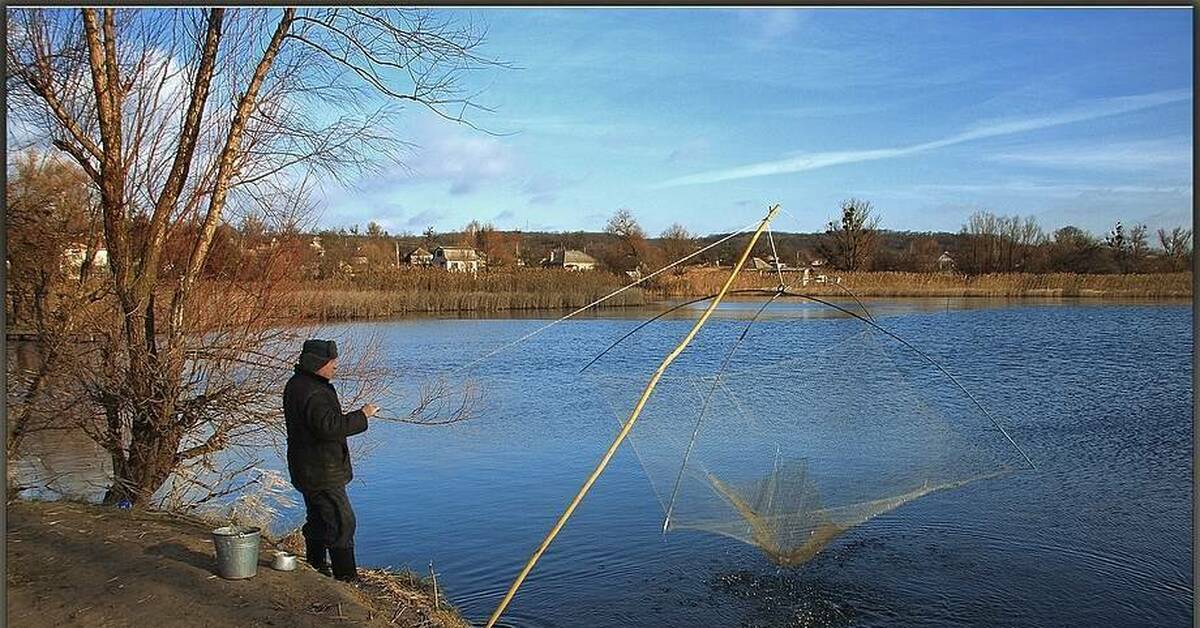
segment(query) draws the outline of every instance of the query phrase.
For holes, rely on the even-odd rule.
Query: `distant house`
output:
[[[563,247],[559,247],[550,251],[550,257],[543,262],[543,266],[549,268],[560,268],[568,270],[594,270],[597,264],[597,260],[589,255],[579,250],[567,249]]]
[[[954,259],[950,256],[948,252],[944,252],[936,261],[938,272],[948,273],[956,271],[956,265]]]
[[[63,264],[74,276],[78,276],[81,270],[87,255],[88,248],[85,244],[74,243],[67,247],[63,252]],[[100,248],[95,251],[91,264],[91,268],[108,268],[108,256],[107,249]]]
[[[480,256],[475,249],[467,247],[439,247],[434,251],[432,261],[433,265],[446,270],[456,272],[477,272],[480,267]]]
[[[434,255],[422,247],[418,247],[407,254],[404,258],[405,263],[414,266],[429,266],[433,264],[434,260]]]

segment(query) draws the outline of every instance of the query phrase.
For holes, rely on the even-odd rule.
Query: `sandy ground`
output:
[[[368,584],[348,585],[323,576],[302,563],[294,572],[278,572],[269,567],[271,544],[264,540],[257,576],[247,580],[229,581],[216,576],[215,555],[207,527],[160,513],[123,511],[81,504],[12,502],[7,505],[7,618],[9,626],[172,626],[185,627],[238,626],[465,626],[451,610],[436,611],[426,588],[414,580],[401,578],[382,583],[380,573],[372,573]]]

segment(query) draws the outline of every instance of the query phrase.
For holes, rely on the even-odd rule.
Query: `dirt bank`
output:
[[[207,526],[159,513],[126,511],[72,503],[10,502],[7,507],[7,617],[9,626],[167,626],[190,627],[233,626],[325,626],[330,625],[454,627],[467,626],[444,601],[435,601],[429,586],[411,575],[370,571],[362,584],[350,585],[334,581],[303,564],[292,572],[279,572],[268,567],[270,543],[264,541],[258,574],[250,580],[230,581],[215,576],[215,560]]]

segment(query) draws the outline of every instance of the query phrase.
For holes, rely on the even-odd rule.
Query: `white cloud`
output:
[[[665,160],[669,163],[684,163],[694,161],[707,155],[712,152],[712,143],[706,138],[701,137],[690,140],[677,147],[669,153]]]
[[[737,12],[738,17],[750,27],[749,37],[745,40],[751,49],[761,50],[770,47],[789,36],[794,34],[808,17],[809,13],[801,9],[789,8],[748,8]]]
[[[449,183],[449,194],[458,195],[472,193],[484,184],[509,179],[519,170],[519,160],[514,150],[498,138],[443,124],[435,124],[420,130],[412,157],[406,161],[404,169],[395,176],[396,181],[413,183],[434,181]]]
[[[437,224],[445,218],[445,213],[433,210],[424,210],[406,218],[402,224],[409,229],[419,230],[423,230],[428,227]]]
[[[1076,198],[1082,196],[1101,197],[1115,195],[1134,195],[1157,194],[1182,197],[1191,196],[1193,188],[1189,185],[1079,184],[1075,183],[1059,183],[1024,181],[1010,181],[1006,182],[981,184],[924,184],[911,186],[910,190],[914,195],[945,194],[985,194],[998,193],[1020,195],[1034,195],[1041,198]]]
[[[1192,166],[1193,149],[1190,138],[1163,139],[1083,145],[1021,148],[1019,152],[997,153],[986,158],[994,161],[1044,167],[1075,169],[1127,171],[1131,170],[1184,169],[1190,170]]]
[[[887,159],[919,153],[976,140],[1020,133],[1131,112],[1171,103],[1185,101],[1191,98],[1191,90],[1171,90],[1145,94],[1103,99],[1069,110],[1042,116],[1019,119],[1003,119],[986,122],[945,138],[907,146],[853,151],[838,151],[797,154],[785,158],[721,170],[709,171],[670,179],[655,186],[659,188],[708,183],[811,170],[835,165]]]
[[[564,116],[542,116],[540,117],[520,117],[510,118],[496,123],[497,131],[525,134],[537,134],[559,136],[565,136],[571,138],[606,138],[623,131],[622,126],[609,122],[601,122],[582,120]],[[631,129],[624,129],[625,132],[632,133]]]

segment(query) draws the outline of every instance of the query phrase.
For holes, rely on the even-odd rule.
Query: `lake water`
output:
[[[926,496],[854,528],[800,568],[776,568],[755,547],[704,532],[661,532],[662,509],[636,456],[624,447],[518,593],[504,618],[520,626],[877,625],[1189,625],[1192,612],[1192,314],[1189,304],[993,303],[892,300],[870,304],[881,323],[919,346],[954,373],[1005,423],[1039,469]],[[349,489],[359,515],[358,547],[362,563],[426,569],[433,559],[441,585],[469,618],[484,619],[613,438],[617,421],[592,388],[571,375],[582,362],[636,324],[634,312],[616,317],[569,321],[487,361],[507,365],[505,385],[492,386],[491,395],[504,395],[496,413],[455,428],[417,428],[376,423],[372,437],[379,443],[357,467],[358,478]],[[372,324],[395,368],[417,373],[467,361],[543,323],[538,320],[413,320]],[[776,317],[823,316],[824,307],[787,304],[771,307]],[[653,325],[664,336],[680,337],[691,321],[677,318]],[[721,316],[744,317],[756,304],[730,303]]]
[[[869,301],[880,323],[917,345],[956,375],[1001,420],[1039,468],[924,496],[852,528],[802,567],[778,568],[751,545],[702,531],[662,531],[663,509],[636,455],[624,446],[518,593],[503,622],[515,626],[838,626],[923,625],[1190,626],[1194,592],[1192,576],[1192,314],[1190,303],[1158,304],[927,299]],[[414,427],[376,422],[351,448],[364,452],[349,491],[358,516],[359,563],[427,571],[432,560],[442,589],[472,620],[484,620],[616,434],[617,420],[596,387],[574,374],[583,363],[654,311],[646,309],[568,321],[481,362],[474,374],[488,396],[477,419],[451,427]],[[331,327],[327,334],[376,333],[389,366],[414,384],[462,365],[547,322],[538,318],[515,319],[416,319]],[[661,342],[684,335],[694,310],[656,322],[626,350],[661,355]],[[821,305],[774,304],[764,322],[822,320],[832,313]],[[736,302],[723,306],[712,328],[730,328],[752,314],[758,303]],[[406,401],[399,395],[384,404],[400,412]]]

